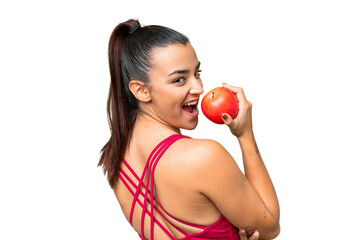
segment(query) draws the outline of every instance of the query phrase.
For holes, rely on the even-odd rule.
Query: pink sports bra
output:
[[[151,240],[154,240],[154,224],[156,224],[168,235],[170,239],[175,240],[176,238],[154,217],[154,211],[156,211],[172,226],[185,236],[180,240],[196,240],[205,239],[212,240],[216,239],[229,240],[239,240],[238,229],[234,226],[223,216],[222,216],[214,223],[208,226],[194,224],[183,221],[173,216],[166,211],[154,196],[154,173],[157,163],[168,148],[177,140],[183,138],[190,138],[179,134],[175,134],[168,137],[158,144],[153,150],[149,156],[145,165],[141,178],[137,176],[135,172],[123,158],[123,163],[130,171],[138,181],[138,185],[129,177],[123,169],[120,169],[119,176],[120,179],[128,189],[134,197],[131,208],[129,219],[130,224],[132,224],[134,210],[136,203],[140,205],[142,209],[141,222],[141,235],[139,232],[139,235],[142,240],[146,240],[144,230],[145,214],[150,215],[150,232]],[[192,227],[203,229],[200,233],[190,234],[186,232],[169,221],[165,214],[174,220]],[[143,196],[144,200],[140,202],[139,194]],[[150,210],[146,207],[150,202]],[[146,184],[144,184],[144,179],[146,175]],[[144,186],[145,192],[140,189]],[[137,191],[133,191],[132,187]]]

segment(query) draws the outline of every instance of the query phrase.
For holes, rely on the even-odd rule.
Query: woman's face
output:
[[[198,122],[198,116],[199,112],[197,107],[200,96],[203,92],[202,83],[200,76],[200,63],[192,46],[189,42],[187,45],[175,44],[166,47],[156,48],[152,51],[152,66],[149,73],[150,81],[150,92],[152,108],[157,118],[165,124],[175,128],[194,129]]]

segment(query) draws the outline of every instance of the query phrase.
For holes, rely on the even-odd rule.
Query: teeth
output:
[[[184,106],[188,106],[195,105],[197,104],[197,100],[195,100],[190,102],[189,102],[185,104],[184,105]]]

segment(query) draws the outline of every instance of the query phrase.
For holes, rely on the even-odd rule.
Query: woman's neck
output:
[[[137,116],[134,128],[134,132],[138,131],[142,134],[153,134],[158,135],[181,134],[180,128],[176,128],[170,125],[158,118],[153,116],[153,114],[145,113],[147,112],[140,111]]]
[[[125,153],[125,158],[132,158],[140,154],[140,158],[146,160],[148,155],[156,145],[164,139],[171,135],[176,134],[181,134],[180,129],[176,129],[157,121],[153,118],[146,114],[139,112],[136,119],[134,127],[132,131],[131,138],[127,149]]]

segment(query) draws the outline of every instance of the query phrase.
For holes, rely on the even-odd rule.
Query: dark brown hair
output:
[[[156,47],[165,47],[175,43],[186,45],[189,41],[185,35],[166,27],[154,25],[142,27],[137,20],[131,19],[116,26],[110,37],[108,50],[109,64],[111,80],[107,104],[107,111],[109,124],[111,132],[111,136],[109,140],[102,149],[100,160],[98,166],[102,167],[110,185],[113,189],[117,181],[120,164],[130,139],[132,131],[139,109],[137,100],[133,95],[129,89],[129,82],[133,79],[141,80],[145,83],[149,82],[148,72],[151,67],[151,51]]]

